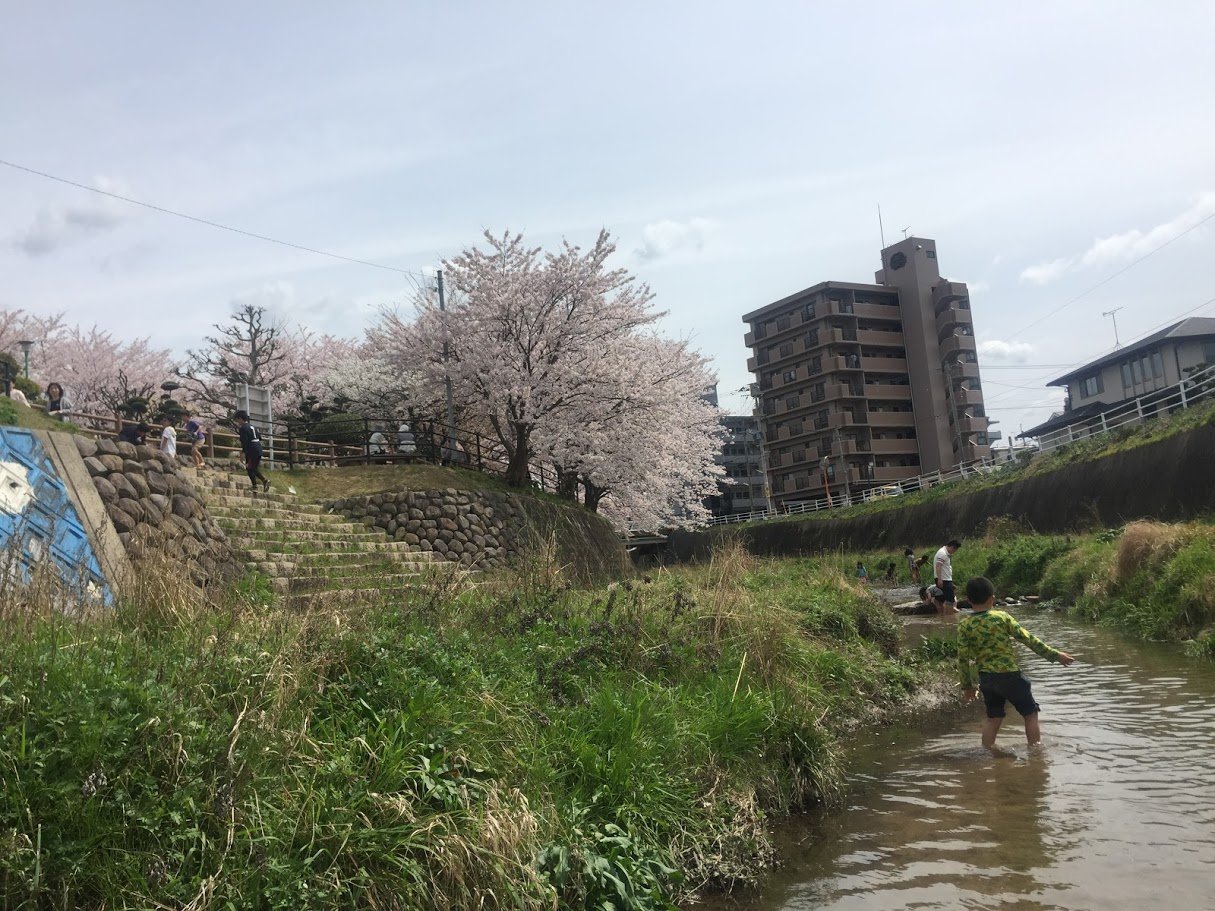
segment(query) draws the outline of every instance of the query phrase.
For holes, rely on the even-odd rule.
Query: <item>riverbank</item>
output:
[[[424,580],[400,603],[332,604],[304,615],[280,608],[254,578],[206,605],[168,573],[150,576],[115,612],[86,620],[66,618],[45,598],[11,587],[0,590],[0,615],[9,633],[0,643],[0,894],[3,904],[74,908],[250,905],[266,908],[468,908],[491,897],[497,907],[659,909],[692,892],[754,881],[773,857],[767,819],[834,799],[842,783],[841,743],[857,730],[933,704],[952,690],[927,659],[901,649],[899,624],[888,610],[845,576],[808,560],[758,561],[733,547],[710,562],[589,591],[570,587],[554,564],[538,561],[516,576],[472,586],[446,574]]]
[[[1070,609],[1079,618],[1106,626],[1145,641],[1182,642],[1189,653],[1215,658],[1215,525],[1206,522],[1164,523],[1141,521],[1091,534],[1049,535],[1027,533],[1015,522],[1002,518],[989,521],[984,535],[967,539],[953,560],[955,578],[961,586],[969,576],[985,575],[992,579],[1000,596],[1040,595],[1042,599]],[[894,559],[901,578],[907,570],[893,553],[829,556],[825,561],[842,573],[862,559],[876,576],[876,568]]]

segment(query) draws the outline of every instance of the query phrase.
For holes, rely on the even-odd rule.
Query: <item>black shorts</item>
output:
[[[980,673],[980,689],[985,703],[987,718],[1005,718],[1005,703],[1010,701],[1021,716],[1039,713],[1039,707],[1033,697],[1029,680],[1017,671],[1004,673],[984,672]]]
[[[954,584],[952,580],[943,580],[941,588],[944,594],[944,601],[947,603],[956,603],[956,597]]]

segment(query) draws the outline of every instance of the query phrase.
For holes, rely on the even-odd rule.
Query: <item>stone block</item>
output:
[[[103,502],[108,505],[116,502],[119,499],[117,491],[114,487],[106,478],[98,476],[93,479],[94,486]]]
[[[109,471],[103,463],[95,456],[85,457],[83,461],[91,476],[96,477],[108,475]]]
[[[73,440],[81,457],[86,459],[95,456],[97,452],[97,444],[95,440],[81,435],[73,435]]]
[[[145,470],[142,464],[138,461],[128,458],[123,458],[121,466],[121,470],[126,474],[144,474]],[[119,445],[126,446],[133,450],[134,448],[133,444],[124,443]]]
[[[150,495],[151,489],[145,476],[142,472],[137,474],[127,474],[123,475],[136,492],[141,498],[145,498]]]
[[[438,521],[438,527],[447,532],[452,532],[456,531],[458,527],[453,519],[447,518],[440,518]]]
[[[172,511],[175,516],[179,516],[183,519],[189,519],[196,513],[197,505],[192,497],[180,495],[174,495],[172,498]]]
[[[402,533],[400,540],[402,540],[406,543],[412,545],[417,545],[421,542],[419,536],[415,533],[399,529]]]
[[[123,459],[116,454],[101,454],[96,457],[105,467],[108,472],[121,472],[123,469]]]
[[[160,495],[165,495],[169,493],[170,489],[169,484],[164,474],[158,470],[153,471],[148,471],[144,477],[147,485],[151,494]]]
[[[104,455],[112,455],[116,456],[119,454],[116,442],[114,440],[106,438],[101,438],[96,441],[97,449],[98,453]]]
[[[133,532],[138,522],[127,513],[116,506],[109,507],[109,516],[116,530],[120,534]]]
[[[109,480],[117,492],[120,498],[135,498],[139,495],[129,481],[121,473],[116,473],[109,476]]]
[[[125,441],[116,441],[116,445],[118,450],[118,454],[125,459],[137,459],[137,454],[136,445]]]

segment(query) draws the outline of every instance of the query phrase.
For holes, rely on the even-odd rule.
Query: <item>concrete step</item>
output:
[[[247,569],[257,571],[269,577],[288,577],[294,579],[330,579],[337,576],[363,578],[379,578],[403,571],[411,573],[432,569],[437,565],[435,561],[402,559],[391,563],[378,562],[373,564],[343,563],[338,562],[319,565],[304,563],[293,564],[288,561],[250,561],[245,564]]]
[[[352,542],[348,544],[341,544],[315,551],[300,548],[269,546],[280,542],[253,542],[254,546],[244,549],[245,560],[282,562],[306,560],[311,564],[319,564],[328,561],[339,562],[357,558],[379,557],[385,559],[391,559],[398,556],[428,560],[438,563],[449,562],[434,557],[433,552],[419,549],[401,542],[385,541],[381,542]],[[239,542],[232,542],[239,546]]]
[[[318,504],[297,502],[287,503],[266,499],[203,493],[210,511],[238,515],[246,513],[260,515],[265,514],[296,513],[320,516],[333,515]]]
[[[278,577],[270,579],[274,591],[281,594],[294,593],[314,593],[358,590],[374,583],[376,591],[388,589],[403,589],[418,579],[423,573],[417,572],[401,572],[376,576],[296,577]]]
[[[340,547],[344,545],[398,544],[381,533],[366,531],[348,533],[297,529],[227,529],[223,523],[219,523],[236,546],[243,544],[251,548],[256,548],[273,544],[285,544],[295,547]]]
[[[319,517],[304,515],[286,515],[269,518],[251,518],[224,516],[212,513],[213,518],[227,531],[234,532],[265,531],[290,531],[313,532],[343,536],[368,534],[367,526],[346,521],[322,521]]]

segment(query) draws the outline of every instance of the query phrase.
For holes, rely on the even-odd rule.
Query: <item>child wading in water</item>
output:
[[[974,700],[977,688],[983,695],[987,716],[982,735],[982,744],[995,753],[995,741],[1005,715],[1005,703],[1010,701],[1023,718],[1027,742],[1032,746],[1040,743],[1039,708],[1033,697],[1029,681],[1020,672],[1011,640],[1017,639],[1043,658],[1068,666],[1074,662],[1074,657],[1051,647],[1031,634],[1006,612],[994,609],[994,586],[986,577],[974,577],[967,582],[966,593],[974,612],[959,622],[957,638],[959,671],[966,704]]]

